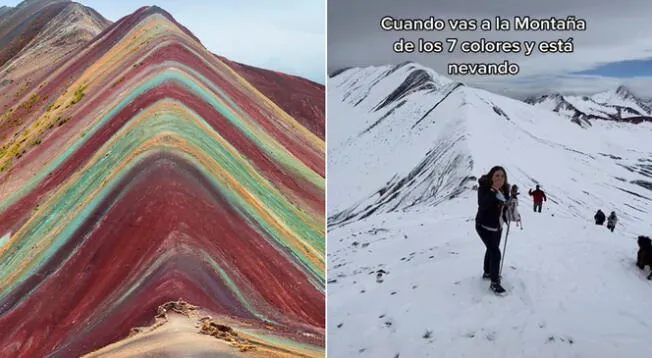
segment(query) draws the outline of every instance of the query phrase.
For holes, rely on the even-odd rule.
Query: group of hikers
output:
[[[607,221],[607,229],[608,229],[612,232],[614,231],[616,224],[618,220],[616,215],[614,211],[611,212],[608,218],[607,219],[603,211],[599,209],[594,216],[595,224],[600,226],[604,224],[606,218]]]
[[[484,270],[483,279],[491,280],[490,289],[497,293],[502,293],[506,291],[501,285],[500,269],[501,253],[499,246],[501,241],[502,231],[505,222],[515,222],[516,226],[523,229],[521,217],[518,211],[518,187],[515,185],[509,186],[505,169],[500,166],[495,166],[485,175],[481,176],[478,182],[478,209],[475,219],[476,230],[486,248],[484,259]],[[537,184],[535,190],[530,189],[528,193],[533,199],[535,213],[541,213],[543,202],[548,200],[545,194]],[[616,214],[612,211],[607,219],[607,228],[613,232],[617,222]],[[597,225],[602,225],[605,220],[605,214],[599,209],[594,218]]]

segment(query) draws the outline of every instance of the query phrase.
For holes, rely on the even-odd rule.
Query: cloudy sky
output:
[[[636,94],[652,97],[652,0],[503,0],[497,1],[475,0],[376,0],[372,7],[367,0],[328,0],[328,71],[331,72],[342,67],[393,64],[412,60],[447,76],[448,63],[501,63],[506,60],[520,64],[519,76],[459,76],[453,78],[471,85],[515,97],[553,92],[586,94],[626,85]],[[512,19],[515,15],[541,18],[573,16],[587,20],[587,30],[583,32],[481,32],[455,32],[451,31],[411,32],[383,31],[380,27],[380,19],[388,14],[396,18],[459,18],[492,19],[496,16]],[[574,37],[575,52],[571,54],[534,54],[528,57],[522,55],[449,53],[431,54],[397,54],[392,51],[392,43],[402,37],[416,42],[419,37],[432,41],[443,41],[450,36],[461,40],[477,40],[483,37],[492,40],[546,41]]]
[[[156,5],[171,13],[177,21],[194,33],[209,50],[232,60],[254,66],[271,69],[304,77],[324,85],[325,77],[325,0],[250,0],[246,1],[224,0],[119,0],[75,0],[94,9],[113,22],[133,12],[141,6]],[[0,5],[15,6],[22,0],[0,0]]]

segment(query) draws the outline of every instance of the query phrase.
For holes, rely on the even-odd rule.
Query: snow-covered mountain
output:
[[[328,352],[334,356],[471,357],[480,352],[486,357],[520,356],[609,357],[615,356],[646,357],[652,352],[647,342],[652,318],[652,284],[632,265],[637,249],[634,237],[650,230],[652,191],[652,124],[586,119],[591,126],[578,126],[564,114],[457,83],[413,62],[400,65],[345,69],[328,80],[328,209],[329,221]],[[505,166],[510,183],[520,185],[525,231],[511,230],[503,280],[510,294],[506,299],[489,295],[488,282],[480,280],[484,248],[474,229],[477,178],[495,165]],[[620,220],[615,234],[591,224],[594,212],[599,208],[606,212],[616,211]],[[549,198],[542,214],[532,214],[527,189],[539,183]],[[378,269],[389,272],[382,283],[375,282]]]
[[[628,122],[636,124],[645,121],[652,121],[652,108],[649,100],[638,97],[624,86],[620,86],[615,90],[605,91],[589,96],[574,96],[555,94],[527,98],[525,102],[541,108],[552,110],[571,118],[574,122],[583,126],[591,125],[591,120],[596,119],[610,120],[622,122]]]
[[[336,226],[375,214],[434,205],[449,200],[474,187],[478,176],[497,163],[506,166],[511,180],[525,188],[537,184],[549,190],[555,205],[572,215],[583,217],[598,207],[632,205],[637,209],[625,214],[626,220],[643,220],[650,206],[652,194],[646,187],[652,187],[652,125],[593,120],[590,128],[579,127],[558,113],[455,82],[413,62],[400,65],[349,69],[329,80],[329,144],[328,165],[330,226]],[[599,195],[605,187],[624,193],[617,202],[609,203]]]

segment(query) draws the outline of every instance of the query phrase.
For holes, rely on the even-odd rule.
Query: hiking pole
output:
[[[499,273],[499,277],[502,277],[502,270],[505,259],[506,247],[508,237],[510,228],[510,225],[511,221],[508,221],[507,229],[505,239],[504,246],[502,254],[501,266],[500,267]]]

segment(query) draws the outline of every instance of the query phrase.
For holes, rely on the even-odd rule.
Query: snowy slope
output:
[[[334,356],[473,357],[484,351],[484,356],[643,357],[652,352],[646,343],[652,326],[652,286],[632,264],[637,249],[634,236],[649,231],[649,214],[652,202],[652,125],[597,120],[585,128],[574,124],[561,114],[454,82],[416,64],[349,69],[328,80],[328,209],[329,221],[328,352]],[[510,182],[521,186],[525,231],[514,232],[508,250],[505,285],[512,295],[502,299],[488,294],[488,283],[480,279],[484,249],[474,230],[473,219],[477,207],[474,188],[477,178],[495,164],[506,166]],[[618,212],[620,220],[616,234],[589,224],[596,209]],[[541,215],[531,214],[526,191],[539,182],[549,198]],[[375,281],[375,271],[382,268],[390,273],[382,284]]]
[[[453,358],[474,357],[499,358],[508,357],[531,358],[547,357],[580,358],[644,358],[652,356],[650,333],[652,329],[652,283],[634,265],[636,243],[619,232],[611,233],[586,221],[544,213],[537,215],[522,208],[525,230],[510,229],[503,271],[503,285],[508,291],[507,297],[498,297],[488,292],[488,282],[481,279],[483,246],[474,230],[469,209],[476,202],[471,194],[418,215],[396,214],[374,217],[329,234],[328,335],[328,355],[336,357],[422,357]],[[376,282],[376,272],[379,268],[388,272],[381,283]]]
[[[574,122],[583,126],[591,125],[591,120],[599,119],[616,121],[637,123],[643,121],[652,121],[652,111],[649,100],[642,99],[633,94],[630,90],[623,86],[619,86],[616,90],[599,92],[591,96],[564,96],[557,94],[529,98],[524,101],[537,107],[554,111],[571,118]]]

